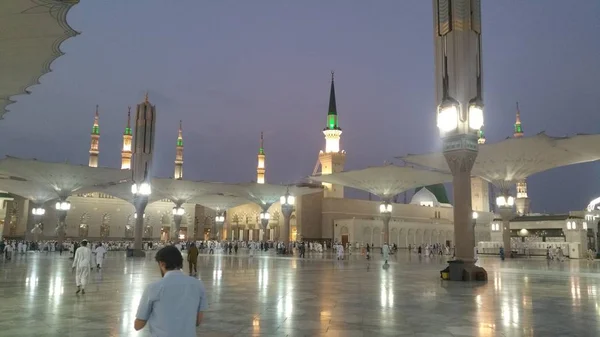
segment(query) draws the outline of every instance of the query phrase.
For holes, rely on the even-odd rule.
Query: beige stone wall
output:
[[[303,197],[298,198],[297,213],[297,219],[298,233],[303,237],[309,239],[316,239],[322,237],[322,213],[323,193],[319,192],[302,196]]]

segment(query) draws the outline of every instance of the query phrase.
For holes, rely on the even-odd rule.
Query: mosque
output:
[[[299,196],[290,219],[290,235],[292,240],[328,240],[371,243],[378,247],[383,243],[382,223],[378,209],[380,201],[344,198],[344,186],[324,183],[322,192]],[[440,184],[421,188],[416,191],[408,203],[394,203],[390,224],[390,242],[402,248],[417,244],[440,243],[451,245],[454,239],[453,208],[446,196],[444,186]],[[66,237],[74,239],[111,240],[133,240],[135,222],[134,207],[126,201],[102,192],[73,194],[69,199],[72,206],[67,218]],[[200,240],[214,238],[230,240],[257,240],[263,236],[259,218],[261,208],[252,202],[228,209],[223,227],[217,225],[215,220],[216,212],[200,204],[183,204],[186,212],[183,217],[178,238]],[[342,131],[337,110],[334,79],[332,75],[325,127],[322,131],[325,139],[325,148],[318,153],[318,162],[314,172],[326,175],[343,171],[347,153],[340,146]],[[472,208],[479,216],[474,220],[475,238],[484,252],[488,248],[494,248],[493,242],[501,242],[496,229],[498,218],[494,215],[490,195],[494,191],[488,182],[478,177],[473,177],[471,182],[472,190]],[[17,238],[29,237],[33,222],[31,214],[32,204],[25,198],[5,193],[1,194],[4,217],[0,227],[4,237]],[[172,213],[173,203],[166,198],[149,204],[144,217],[144,240],[170,241],[174,217]],[[545,220],[528,218],[530,201],[527,195],[527,182],[523,180],[516,184],[517,196],[515,202],[517,214],[521,216],[516,222]],[[121,169],[131,169],[133,135],[129,110],[122,138]],[[98,168],[100,151],[100,132],[99,113],[96,107],[89,151],[89,166]],[[270,219],[266,235],[272,240],[280,240],[281,206],[278,202],[269,207]],[[173,179],[183,180],[183,160],[184,148],[182,123],[180,123],[176,144]],[[267,179],[267,153],[261,133],[257,157],[256,182],[263,185]],[[523,137],[519,108],[517,104],[514,138]],[[42,238],[54,239],[53,225],[44,227]],[[46,207],[49,213],[45,221],[56,221],[51,207]],[[560,238],[562,233],[546,230],[544,234]],[[479,131],[479,144],[485,143],[484,133]],[[147,94],[142,104],[150,104]],[[564,226],[564,219],[559,219],[560,227]]]

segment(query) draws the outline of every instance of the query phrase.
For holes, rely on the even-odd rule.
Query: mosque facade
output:
[[[380,202],[376,201],[344,198],[344,186],[323,183],[323,192],[304,195],[297,198],[295,209],[290,220],[290,235],[292,240],[327,240],[370,243],[380,247],[383,242],[383,224],[378,211]],[[67,217],[66,239],[116,240],[133,239],[135,208],[128,202],[103,193],[94,192],[74,195],[68,198],[72,205]],[[410,203],[393,205],[393,211],[390,223],[390,242],[403,248],[411,245],[427,243],[445,243],[451,245],[454,239],[452,205],[441,202],[426,187],[414,194]],[[257,204],[250,203],[228,209],[223,227],[215,225],[215,211],[201,205],[184,204],[185,213],[179,234],[180,238],[201,240],[215,238],[231,240],[258,240],[263,237],[259,216],[261,209]],[[334,78],[332,74],[326,123],[322,132],[325,140],[324,148],[318,154],[318,162],[314,173],[329,174],[343,171],[347,155],[340,145],[342,132],[336,102]],[[31,214],[32,204],[24,198],[13,196],[4,201],[4,225],[2,231],[4,237],[23,238],[32,236],[33,220]],[[174,221],[172,213],[173,203],[167,199],[154,202],[148,205],[145,216],[144,240],[169,241]],[[473,178],[473,207],[479,214],[475,228],[476,241],[491,241],[490,225],[494,217],[490,212],[489,185],[479,178]],[[129,112],[127,122],[122,136],[121,169],[131,169],[132,147],[132,130]],[[100,115],[97,108],[91,134],[89,166],[97,167],[100,153]],[[270,219],[266,235],[272,240],[279,240],[283,218],[278,201],[269,208]],[[176,154],[174,164],[174,179],[183,179],[184,148],[182,127],[180,122],[176,144]],[[263,136],[261,132],[257,161],[257,183],[264,183],[268,180],[267,169],[268,162]],[[46,205],[42,238],[53,239],[56,219],[52,205]],[[480,140],[486,141],[481,131]]]

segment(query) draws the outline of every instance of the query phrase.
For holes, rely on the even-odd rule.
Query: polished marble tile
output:
[[[389,270],[383,270],[378,255],[370,262],[355,254],[345,261],[337,261],[330,255],[313,254],[306,259],[279,257],[270,252],[250,258],[246,255],[200,255],[199,260],[199,276],[205,284],[210,306],[198,331],[199,336],[227,337],[238,336],[362,336],[366,337],[389,336],[598,336],[600,329],[600,263],[574,260],[561,263],[537,259],[502,261],[494,257],[484,258],[479,262],[489,271],[488,283],[450,283],[439,280],[439,271],[446,264],[443,258],[423,258],[403,252],[394,256]],[[127,259],[122,252],[110,252],[103,271],[93,271],[86,295],[77,297],[69,257],[34,253],[18,255],[11,261],[0,260],[0,336],[46,335],[81,336],[150,336],[147,331],[137,332],[133,330],[134,315],[144,287],[161,277],[151,253],[144,259]]]

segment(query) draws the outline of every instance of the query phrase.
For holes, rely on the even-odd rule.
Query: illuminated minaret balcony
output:
[[[93,128],[91,134],[91,141],[89,153],[90,157],[89,158],[89,167],[98,167],[99,145],[100,132],[99,129],[99,116],[98,105],[96,105],[96,109],[95,114]]]
[[[122,160],[121,169],[131,169],[132,147],[132,130],[130,122],[131,122],[131,107],[128,107],[128,113],[127,124],[123,135],[123,139],[122,154],[121,153]]]
[[[176,148],[176,157],[175,162],[174,179],[179,180],[183,179],[183,152],[184,146],[183,148],[182,127],[182,121],[180,121]]]
[[[265,182],[265,160],[266,158],[264,150],[264,139],[263,132],[261,132],[260,139],[260,145],[258,154],[257,159],[257,180],[256,180],[258,184],[264,184]]]

